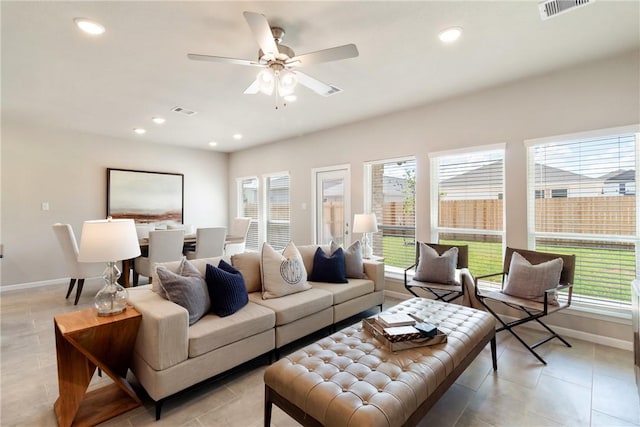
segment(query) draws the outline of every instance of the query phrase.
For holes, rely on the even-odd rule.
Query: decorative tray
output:
[[[367,318],[362,321],[363,328],[375,338],[380,341],[392,351],[396,351],[419,347],[439,344],[447,341],[447,335],[438,330],[437,334],[433,337],[422,337],[421,333],[417,333],[398,335],[390,335],[384,331],[384,326],[377,322],[375,318]]]

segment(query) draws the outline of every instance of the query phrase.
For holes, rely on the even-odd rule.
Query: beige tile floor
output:
[[[572,339],[573,349],[554,342],[545,344],[541,350],[549,365],[542,366],[514,340],[503,332],[498,337],[498,371],[493,373],[488,348],[478,357],[421,422],[423,426],[640,426],[640,404],[634,381],[631,352]],[[0,426],[56,426],[56,421],[52,407],[58,395],[53,314],[90,307],[100,282],[87,283],[78,307],[63,299],[67,284],[1,293],[1,335]],[[266,358],[235,372],[225,378],[207,383],[168,400],[164,406],[162,419],[155,423],[153,402],[142,393],[143,406],[121,415],[103,424],[107,426],[233,426],[244,427],[261,426],[263,422],[263,373],[265,369]],[[298,425],[276,407],[271,424],[280,427]],[[109,378],[96,378],[91,387],[99,386]],[[394,305],[398,300],[386,300],[385,306]],[[306,343],[298,343],[285,351],[291,351]],[[535,332],[526,332],[527,337],[534,338]]]

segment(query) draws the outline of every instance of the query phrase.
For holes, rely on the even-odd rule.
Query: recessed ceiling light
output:
[[[209,144],[209,146],[214,147],[215,147],[219,144],[218,143],[214,141],[210,141]]]
[[[95,35],[99,35],[105,33],[105,28],[99,23],[95,21],[85,18],[75,18],[74,21],[77,27],[83,31],[88,34]]]
[[[165,119],[161,117],[154,117],[153,116],[152,121],[157,124],[161,124],[165,123]]]
[[[288,102],[295,102],[297,100],[297,96],[295,95],[288,95],[284,97],[284,100]]]
[[[146,131],[146,130],[142,128],[134,128],[133,131],[137,134],[141,135],[147,132]]]
[[[233,135],[233,138],[236,140],[240,140],[244,137],[242,136],[244,135],[237,133]]]
[[[456,41],[461,35],[463,30],[462,27],[452,27],[444,30],[440,32],[438,36],[441,41],[445,43],[450,43]]]

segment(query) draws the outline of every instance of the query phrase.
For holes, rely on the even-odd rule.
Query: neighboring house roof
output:
[[[616,183],[625,182],[635,182],[635,170],[616,170],[618,171],[611,172],[599,178],[606,183],[618,182]]]
[[[476,186],[490,186],[489,177],[499,177],[503,176],[503,162],[499,160],[484,165],[472,170],[442,181],[440,186],[443,190],[469,187],[470,183]],[[535,172],[536,176],[544,176],[546,184],[593,181],[599,181],[599,179],[592,178],[565,170],[537,163],[535,165]]]

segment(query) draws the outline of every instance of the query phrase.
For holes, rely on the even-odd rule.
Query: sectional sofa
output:
[[[260,269],[260,253],[245,252],[231,257],[230,263],[241,272],[247,288],[249,303],[233,315],[222,317],[209,313],[189,327],[189,316],[186,309],[161,297],[153,289],[158,283],[157,272],[152,275],[154,284],[130,289],[129,295],[130,303],[143,315],[132,359],[132,371],[151,398],[156,402],[156,418],[159,419],[164,399],[178,392],[259,356],[274,351],[276,355],[281,347],[311,333],[330,326],[351,316],[377,306],[383,307],[384,266],[381,262],[365,260],[362,266],[366,277],[360,279],[350,278],[346,284],[310,282],[312,289],[272,299],[263,300]],[[308,274],[311,274],[316,245],[297,246]],[[191,260],[204,278],[207,264],[218,265],[220,258]],[[159,264],[176,273],[181,262]]]

